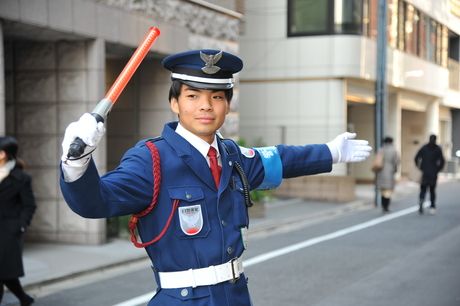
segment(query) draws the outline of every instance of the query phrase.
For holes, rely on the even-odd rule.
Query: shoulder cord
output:
[[[155,243],[161,239],[164,235],[169,227],[171,222],[179,203],[178,199],[173,200],[173,206],[170,214],[167,220],[165,225],[159,234],[151,240],[144,243],[138,242],[136,232],[137,223],[139,218],[143,217],[152,211],[156,204],[157,204],[161,181],[161,175],[160,156],[158,150],[156,146],[153,142],[148,141],[146,144],[150,151],[152,156],[153,166],[154,187],[154,191],[152,201],[148,207],[144,210],[139,213],[132,215],[129,221],[128,225],[131,236],[131,242],[138,248],[144,248]]]

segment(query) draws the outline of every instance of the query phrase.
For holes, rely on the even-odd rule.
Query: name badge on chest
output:
[[[183,232],[187,235],[192,236],[198,234],[201,230],[203,226],[203,219],[202,210],[200,205],[192,205],[194,206],[179,207],[178,211],[179,215],[180,225]]]

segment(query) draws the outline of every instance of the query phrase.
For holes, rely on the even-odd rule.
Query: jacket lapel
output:
[[[188,142],[174,131],[177,126],[177,122],[172,123],[166,124],[162,134],[162,136],[168,143],[176,152],[177,154],[192,171],[196,176],[200,180],[207,185],[215,190],[217,190],[209,167],[204,157]]]
[[[195,151],[190,155],[186,155],[182,156],[183,161],[184,161],[195,174],[199,179],[207,185],[215,190],[217,190],[215,183],[210,170],[205,159],[194,147],[190,145],[191,151]]]
[[[236,153],[231,150],[227,149],[227,148],[221,139],[218,137],[219,150],[221,158],[222,164],[222,170],[220,182],[219,195],[227,188],[223,188],[229,185],[229,182],[232,175],[235,160],[237,160]]]

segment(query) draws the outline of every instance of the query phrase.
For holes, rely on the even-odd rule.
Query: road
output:
[[[460,306],[460,200],[460,184],[455,181],[438,186],[438,211],[436,215],[418,215],[416,205],[416,194],[408,195],[392,203],[390,214],[383,215],[378,209],[372,208],[344,213],[324,221],[308,223],[250,236],[249,248],[244,257],[245,268],[254,305],[273,306],[277,305],[352,306],[416,305],[421,306]],[[123,306],[146,305],[147,296],[155,289],[154,281],[147,262],[140,262],[130,266],[97,273],[45,288],[38,292],[37,306],[66,305],[114,305]]]

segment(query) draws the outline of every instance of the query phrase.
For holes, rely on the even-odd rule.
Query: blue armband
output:
[[[259,152],[263,164],[264,170],[264,177],[263,182],[256,188],[260,190],[269,189],[273,189],[277,187],[281,184],[282,178],[282,165],[280,156],[278,151],[276,147],[272,146],[273,147],[267,147],[253,148]]]

